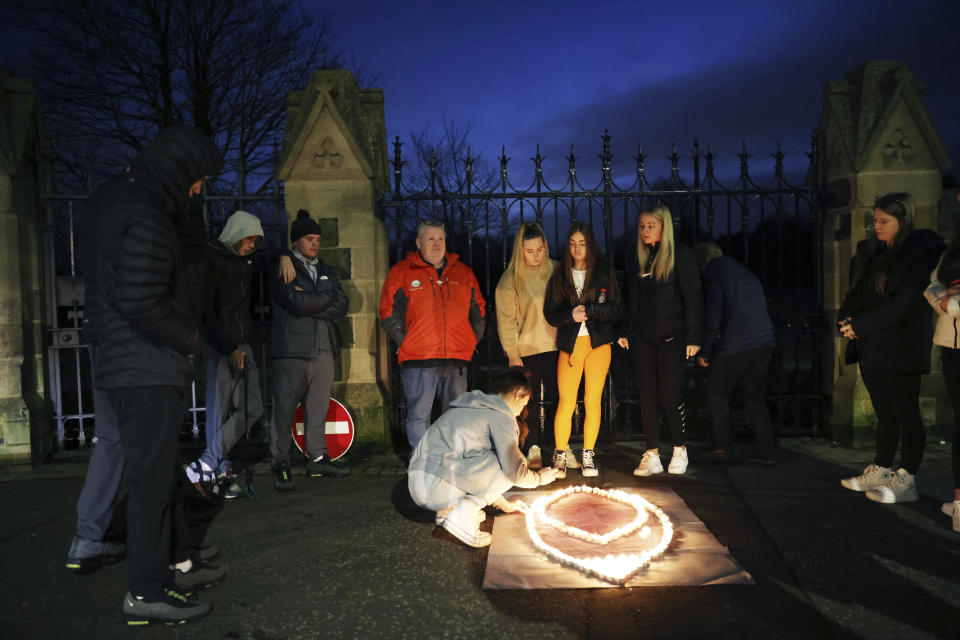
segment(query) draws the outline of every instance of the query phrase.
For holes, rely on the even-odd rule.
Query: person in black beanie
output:
[[[303,404],[307,477],[347,476],[351,469],[346,463],[330,460],[326,448],[324,428],[334,374],[334,358],[338,354],[341,340],[334,320],[346,314],[348,300],[340,284],[336,270],[317,258],[322,231],[306,210],[300,210],[290,227],[292,249],[286,257],[292,260],[294,279],[272,279],[270,287],[272,301],[273,417],[270,441],[275,487],[278,491],[289,491],[294,488],[290,467],[291,430],[297,406]]]

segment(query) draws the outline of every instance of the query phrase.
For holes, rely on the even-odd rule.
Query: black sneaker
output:
[[[89,540],[79,536],[75,536],[70,547],[65,565],[68,570],[78,574],[91,573],[106,564],[110,564],[121,561],[125,554],[125,544],[103,540]]]
[[[306,467],[306,474],[308,478],[314,478],[326,476],[343,477],[350,475],[352,469],[348,464],[328,459],[324,454],[316,458],[307,460]]]
[[[182,593],[189,595],[203,589],[211,587],[225,579],[226,573],[225,567],[207,563],[197,560],[192,562],[192,568],[186,572],[177,569],[173,570],[174,576],[173,580],[175,588]]]
[[[290,469],[289,461],[282,461],[280,462],[275,462],[272,468],[274,475],[274,486],[277,491],[292,491],[294,488],[294,484]]]
[[[166,588],[162,593],[156,596],[134,596],[129,592],[125,595],[122,607],[122,613],[128,626],[145,626],[151,624],[164,624],[168,625],[183,624],[203,617],[212,609],[208,602],[192,599],[174,589]]]

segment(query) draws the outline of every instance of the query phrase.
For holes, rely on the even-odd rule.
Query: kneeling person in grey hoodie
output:
[[[480,531],[479,525],[484,519],[482,508],[490,503],[507,512],[516,510],[516,506],[503,498],[503,493],[512,487],[531,488],[548,484],[556,478],[554,467],[546,467],[536,472],[529,469],[519,448],[521,425],[517,419],[529,400],[531,390],[527,372],[520,368],[511,368],[494,378],[490,394],[475,390],[462,394],[451,403],[450,409],[428,428],[412,455],[408,469],[408,484],[411,497],[420,507],[437,512],[435,522],[469,546],[484,547],[490,544],[490,534]]]

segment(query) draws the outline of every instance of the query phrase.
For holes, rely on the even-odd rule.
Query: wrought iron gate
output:
[[[448,230],[448,250],[456,252],[475,270],[488,305],[488,327],[471,368],[471,385],[482,386],[487,372],[506,363],[494,326],[493,291],[507,264],[515,231],[521,222],[535,220],[546,229],[555,259],[569,223],[577,219],[591,223],[602,250],[612,259],[620,275],[634,251],[638,213],[655,201],[665,201],[673,212],[678,239],[688,244],[711,240],[760,277],[766,292],[777,341],[767,389],[780,435],[818,432],[821,424],[820,353],[822,267],[820,245],[821,210],[813,185],[792,185],[785,176],[784,155],[778,143],[768,183],[761,185],[752,178],[745,144],[737,154],[740,175],[729,185],[717,178],[717,155],[694,142],[685,178],[680,175],[681,158],[675,144],[669,157],[669,176],[651,183],[647,175],[646,154],[638,147],[629,176],[615,178],[610,135],[603,133],[598,183],[591,187],[582,184],[573,147],[566,159],[566,177],[558,188],[549,184],[539,146],[532,160],[533,178],[526,187],[514,185],[505,150],[500,153],[498,179],[480,184],[469,149],[460,168],[443,167],[434,155],[427,161],[422,185],[407,185],[403,170],[406,165],[399,136],[394,140],[392,192],[384,195],[381,212],[390,237],[395,262],[413,245],[413,231],[420,220],[443,219]],[[640,434],[632,414],[634,380],[622,354],[616,348],[604,402],[604,425],[618,438]],[[690,364],[685,395],[697,411],[704,375]],[[806,176],[815,176],[817,153],[814,136]],[[399,425],[405,408],[401,392],[395,394]],[[705,403],[701,402],[698,410],[705,415]]]

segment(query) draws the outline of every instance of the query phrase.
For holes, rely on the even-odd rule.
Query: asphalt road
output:
[[[85,576],[73,576],[62,567],[75,524],[74,506],[82,484],[82,462],[0,471],[0,533],[2,573],[0,584],[0,638],[68,639],[128,637],[280,640],[302,638],[781,638],[960,638],[960,539],[938,508],[949,495],[949,460],[944,448],[930,450],[920,474],[922,501],[905,505],[878,505],[840,487],[838,479],[863,466],[870,452],[839,449],[821,441],[792,439],[781,452],[778,466],[710,464],[692,455],[688,475],[635,479],[630,473],[641,452],[629,443],[607,445],[599,453],[600,486],[666,485],[672,487],[756,581],[756,585],[497,591],[481,589],[487,551],[470,549],[433,525],[432,516],[411,503],[402,469],[393,457],[356,461],[355,473],[346,479],[307,479],[297,474],[294,493],[275,493],[265,472],[255,477],[260,501],[235,500],[225,504],[210,528],[208,540],[220,546],[228,580],[203,593],[215,607],[206,619],[184,626],[128,630],[121,621],[120,606],[126,583],[123,562]],[[573,471],[567,482],[582,482]]]

